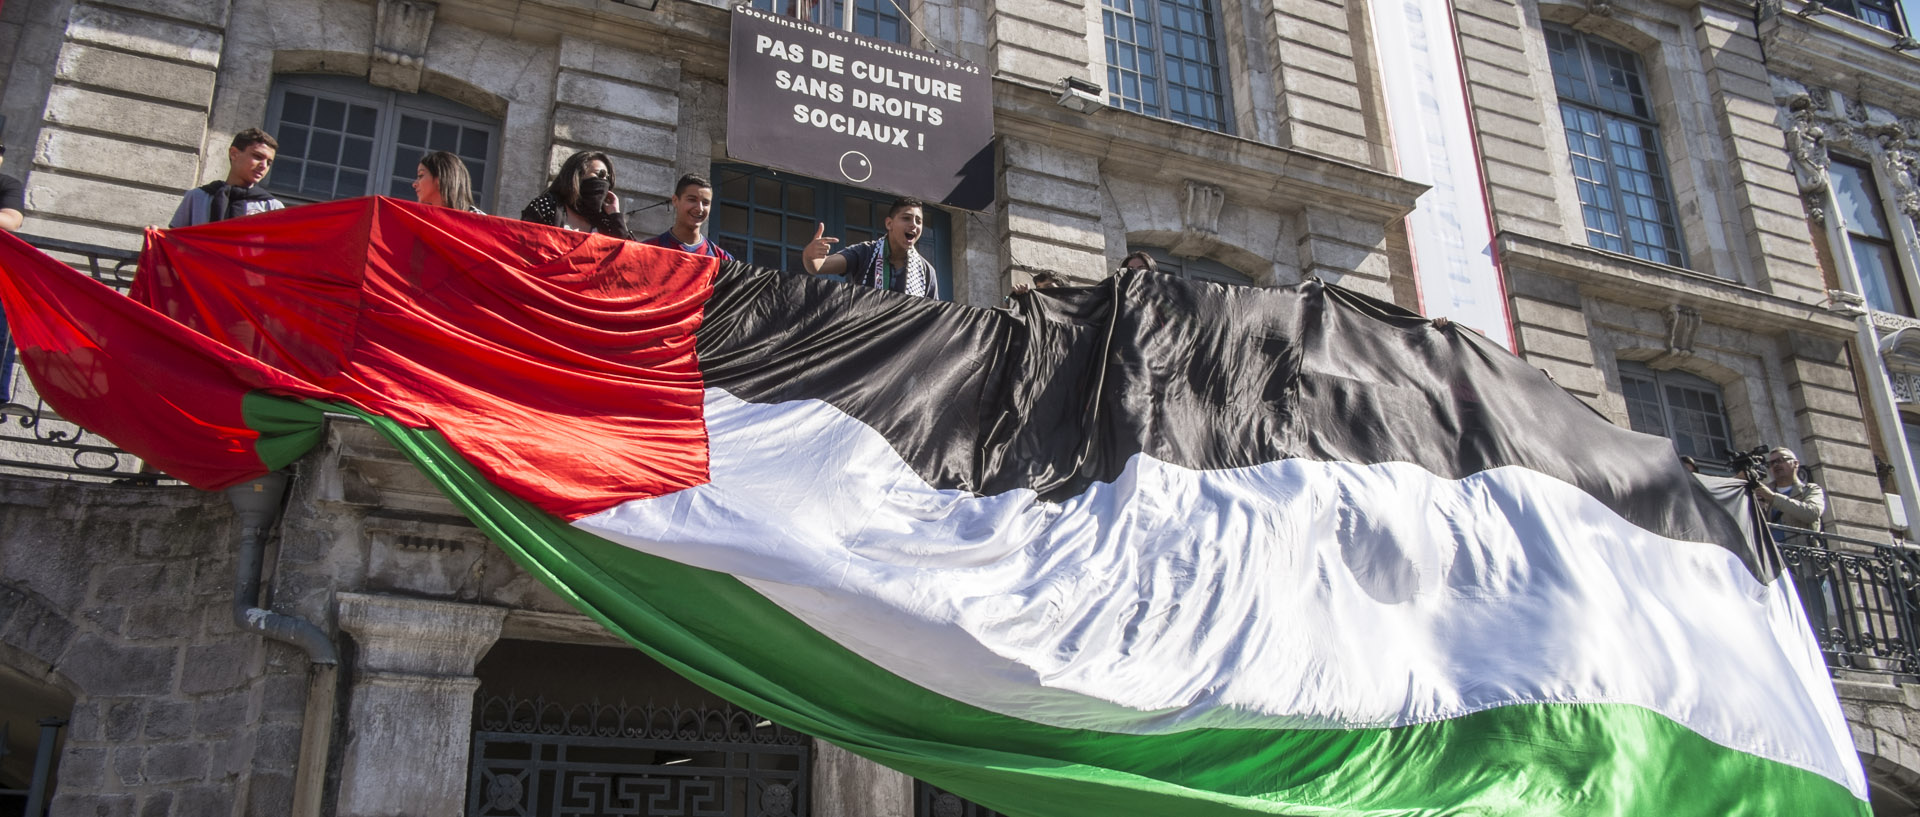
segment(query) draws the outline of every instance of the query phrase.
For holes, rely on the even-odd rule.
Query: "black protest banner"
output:
[[[975,211],[992,206],[994,170],[991,81],[978,65],[738,5],[732,13],[727,150],[730,158],[824,179]]]

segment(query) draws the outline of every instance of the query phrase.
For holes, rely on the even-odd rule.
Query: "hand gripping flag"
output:
[[[560,230],[383,199],[363,198],[149,235],[132,300],[0,235],[0,297],[36,386],[59,411],[192,484],[217,488],[289,462],[314,441],[323,407],[354,411],[386,435],[528,571],[649,655],[735,703],[1012,815],[1865,815],[1866,786],[1822,661],[1777,559],[1680,469],[1666,441],[1615,428],[1515,357],[1472,335],[1320,282],[1270,289],[1223,287],[1143,273],[1024,298],[1017,313],[938,303]]]

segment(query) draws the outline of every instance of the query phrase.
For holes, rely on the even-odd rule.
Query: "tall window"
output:
[[[1706,472],[1723,473],[1726,460],[1732,455],[1733,448],[1721,390],[1713,383],[1697,376],[1675,371],[1657,372],[1640,363],[1623,361],[1619,365],[1622,392],[1626,400],[1631,428],[1635,431],[1669,437],[1680,455],[1694,457]]]
[[[1214,0],[1102,0],[1110,104],[1126,109],[1217,131],[1229,131],[1231,123],[1223,92]]]
[[[404,94],[371,86],[362,80],[328,76],[284,76],[276,79],[268,112],[268,129],[280,143],[277,161],[267,179],[267,187],[282,198],[310,202],[377,194],[411,199],[416,167],[423,154],[444,149],[462,157],[473,180],[474,201],[486,210],[492,193],[498,152],[498,125],[477,112],[447,100],[420,94]]]
[[[821,223],[827,235],[841,238],[838,248],[881,237],[885,231],[884,222],[893,197],[814,179],[743,165],[714,166],[717,215],[713,238],[737,258],[751,264],[800,271],[800,254]],[[940,294],[952,297],[951,224],[947,213],[929,205],[924,209],[924,232],[916,244],[918,251],[937,268]]]
[[[1898,262],[1891,230],[1883,209],[1871,167],[1835,156],[1828,170],[1837,207],[1845,221],[1849,247],[1863,290],[1861,294],[1872,309],[1908,316],[1914,315],[1904,275]]]
[[[1189,280],[1203,281],[1244,286],[1255,286],[1252,278],[1216,261],[1202,258],[1192,259],[1179,258],[1158,247],[1129,247],[1129,253],[1143,250],[1155,259],[1157,270],[1161,273]]]
[[[908,27],[905,19],[906,0],[854,0],[854,34],[905,44]],[[759,10],[803,19],[831,28],[839,28],[844,10],[844,0],[753,0],[750,6]]]
[[[1638,56],[1616,45],[1561,26],[1549,25],[1545,29],[1561,113],[1589,244],[1663,264],[1684,265],[1685,258],[1659,137]]]

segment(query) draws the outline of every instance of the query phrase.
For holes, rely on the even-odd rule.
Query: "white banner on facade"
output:
[[[1372,18],[1389,119],[1401,176],[1430,185],[1407,222],[1423,313],[1431,317],[1446,317],[1481,332],[1510,350],[1514,346],[1504,285],[1492,241],[1492,227],[1471,124],[1449,3],[1438,0],[1372,0]]]

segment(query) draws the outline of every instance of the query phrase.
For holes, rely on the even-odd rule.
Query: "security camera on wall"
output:
[[[1085,114],[1092,114],[1104,108],[1106,104],[1102,96],[1103,91],[1102,87],[1090,81],[1074,77],[1066,77],[1062,79],[1063,89],[1057,101],[1063,107]]]

